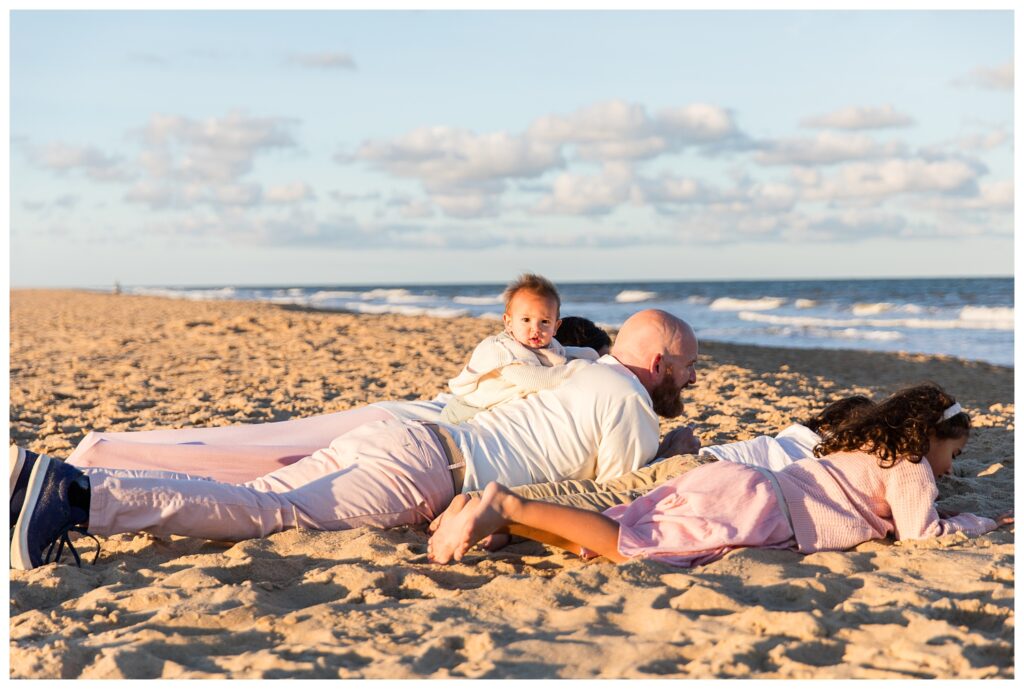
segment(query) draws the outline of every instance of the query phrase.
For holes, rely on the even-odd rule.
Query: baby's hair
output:
[[[838,426],[851,419],[857,414],[861,413],[875,406],[874,402],[866,396],[856,395],[837,400],[829,404],[817,414],[801,423],[815,433],[823,435]]]
[[[946,419],[942,419],[944,412],[957,401],[934,383],[926,383],[898,391],[873,407],[855,415],[826,434],[814,450],[815,456],[820,457],[839,451],[864,451],[876,456],[880,466],[887,469],[903,459],[917,464],[930,450],[929,434],[934,434],[937,439],[953,439],[968,436],[971,425],[969,414],[961,411]]]
[[[570,316],[562,319],[561,325],[554,336],[560,344],[569,346],[588,347],[598,351],[605,347],[610,347],[612,338],[592,321],[586,318]]]
[[[560,311],[561,300],[555,285],[549,280],[539,275],[528,273],[524,273],[508,285],[503,294],[505,312],[508,313],[511,302],[515,295],[521,291],[526,291],[546,299],[554,301],[556,305],[556,316]]]

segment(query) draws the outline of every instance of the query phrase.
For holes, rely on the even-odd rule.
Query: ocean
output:
[[[782,347],[844,349],[941,354],[1013,367],[1013,278],[951,278],[927,279],[674,282],[615,282],[559,283],[563,316],[582,316],[608,327],[617,327],[632,313],[643,308],[659,308],[680,316],[692,324],[701,340]],[[501,296],[504,284],[359,286],[318,285],[306,286],[125,287],[125,293],[195,299],[253,300],[374,314],[395,313],[448,318],[462,316],[499,319],[503,310]]]

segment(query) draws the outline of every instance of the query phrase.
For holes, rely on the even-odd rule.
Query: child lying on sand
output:
[[[481,498],[454,504],[429,541],[428,558],[438,563],[460,560],[474,543],[500,530],[561,547],[589,558],[600,554],[618,563],[640,555],[684,567],[709,563],[738,547],[794,548],[804,553],[845,549],[891,533],[901,540],[928,538],[955,532],[979,535],[1013,522],[1012,510],[993,519],[965,513],[941,519],[933,505],[938,495],[935,478],[948,473],[969,438],[970,418],[955,400],[935,385],[922,385],[902,391],[828,432],[814,452],[821,460],[796,462],[777,472],[727,461],[708,464],[673,479],[630,504],[616,506],[600,514],[577,508],[524,499],[497,483],[488,484]]]

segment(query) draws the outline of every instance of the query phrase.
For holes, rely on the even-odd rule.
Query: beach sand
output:
[[[706,567],[683,571],[653,562],[590,562],[529,542],[492,554],[474,549],[462,564],[440,566],[427,563],[423,528],[337,532],[290,531],[234,544],[125,535],[104,539],[99,564],[61,564],[10,573],[11,676],[15,678],[281,678],[285,677],[694,678],[1013,678],[1013,529],[1005,528],[975,539],[955,535],[921,542],[874,541],[848,551],[803,556],[789,551],[741,549]],[[65,458],[89,429],[114,431],[275,421],[337,411],[383,399],[431,399],[460,368],[478,340],[496,330],[495,321],[313,312],[252,303],[190,301],[70,291],[11,292],[11,441]],[[1013,506],[1013,369],[947,358],[839,351],[794,350],[702,343],[698,385],[684,393],[686,415],[707,444],[773,433],[837,397],[861,392],[879,397],[907,384],[934,379],[954,394],[974,418],[975,431],[951,478],[940,480],[941,507],[993,515]],[[92,561],[91,540],[76,539],[85,561]]]

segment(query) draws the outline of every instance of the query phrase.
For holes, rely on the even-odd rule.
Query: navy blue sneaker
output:
[[[81,559],[70,540],[69,532],[75,532],[95,538],[82,526],[88,522],[88,514],[84,509],[73,506],[69,498],[70,489],[74,483],[84,490],[88,490],[88,480],[83,472],[57,459],[44,455],[36,455],[25,485],[23,500],[13,531],[11,546],[11,567],[18,569],[30,569],[59,560],[66,545],[80,567]],[[97,549],[95,562],[99,554],[99,543],[97,539]]]
[[[29,477],[37,459],[38,454],[12,444],[9,453],[10,520],[9,524],[12,533],[23,504]]]

